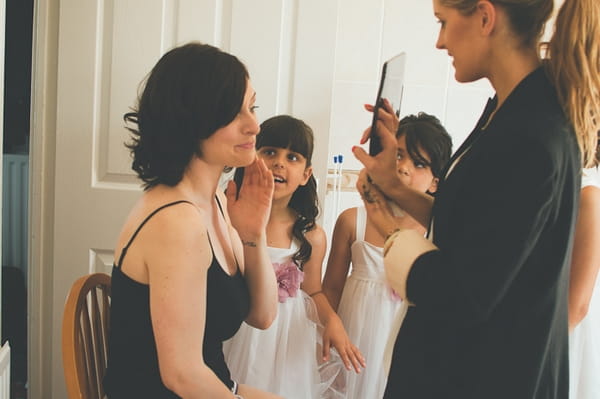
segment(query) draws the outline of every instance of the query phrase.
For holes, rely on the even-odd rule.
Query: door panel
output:
[[[238,56],[248,67],[258,98],[260,121],[277,113],[292,113],[308,122],[319,136],[328,133],[334,54],[331,48],[319,48],[334,44],[336,1],[324,5],[316,0],[290,1],[274,0],[248,1],[146,0],[108,0],[100,1],[62,0],[60,4],[59,25],[55,180],[52,369],[52,398],[65,398],[62,369],[60,329],[65,298],[72,283],[79,275],[99,271],[110,272],[113,259],[113,246],[122,223],[131,207],[141,193],[140,185],[130,167],[131,158],[123,143],[129,139],[122,117],[135,103],[140,83],[163,53],[178,44],[191,40],[198,40],[216,45]],[[325,145],[316,148],[314,163],[318,174],[325,174],[327,149]],[[314,54],[323,55],[317,69],[314,64]]]

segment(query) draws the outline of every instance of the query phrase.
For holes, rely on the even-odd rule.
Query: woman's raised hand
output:
[[[383,150],[378,154],[374,156],[369,155],[364,149],[356,145],[352,149],[354,155],[365,167],[370,178],[369,182],[375,184],[386,196],[395,187],[402,184],[396,165],[397,149],[398,144],[395,135],[397,129],[398,123],[396,116],[389,109],[389,103],[386,101],[378,113],[379,117],[377,123],[377,133],[380,138]],[[368,127],[363,133],[360,144],[367,143],[371,133],[371,127]],[[365,105],[366,110],[372,109],[372,105]]]
[[[388,202],[378,188],[374,185],[370,183],[365,168],[360,173],[356,185],[357,189],[363,200],[364,204],[369,220],[377,230],[381,236],[385,237],[398,228],[399,224],[398,219],[394,214],[390,207]]]
[[[378,118],[385,126],[388,130],[394,134],[396,133],[399,125],[399,120],[395,113],[391,104],[388,99],[383,99],[382,104],[383,106],[379,108],[378,113]],[[364,106],[365,110],[372,113],[375,109],[374,105],[370,104],[365,104]],[[361,140],[361,144],[365,144],[364,143],[368,137],[363,137],[363,140]]]
[[[233,180],[229,181],[226,193],[228,201],[228,212],[233,226],[238,232],[240,236],[243,240],[248,240],[265,234],[265,230],[270,214],[274,184],[274,179],[272,173],[266,166],[263,160],[256,158],[253,163],[245,168],[243,182],[239,189]]]

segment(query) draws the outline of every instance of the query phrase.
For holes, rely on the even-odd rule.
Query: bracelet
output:
[[[312,297],[318,294],[323,294],[323,291],[321,290],[317,290],[319,291],[314,292],[308,295],[311,297]]]
[[[391,231],[391,232],[387,234],[385,238],[385,242],[386,242],[394,235],[398,232],[402,230],[401,228],[395,228],[395,229]]]
[[[257,246],[256,242],[252,241],[246,241],[242,240],[242,244],[245,246],[252,247],[257,247]]]
[[[233,385],[231,391],[233,394],[235,399],[244,399],[239,393],[238,395],[238,390],[239,386],[237,382],[233,380],[232,379]]]
[[[385,258],[386,254],[387,256],[387,253],[391,247],[396,237],[402,230],[403,229],[397,228],[387,235],[384,244],[383,253]]]

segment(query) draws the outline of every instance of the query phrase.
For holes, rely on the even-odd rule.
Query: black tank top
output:
[[[189,201],[176,201],[162,206],[151,213],[139,226],[123,250],[117,264],[113,266],[112,273],[110,329],[108,351],[108,364],[103,386],[109,399],[134,398],[179,398],[176,394],[166,388],[160,377],[155,340],[151,323],[149,300],[149,286],[135,281],[121,271],[121,265],[128,249],[144,224],[159,211],[167,207]],[[249,293],[244,279],[238,268],[235,274],[231,276],[224,271],[214,256],[207,273],[207,290],[205,327],[203,345],[203,357],[205,362],[225,385],[231,388],[233,384],[222,351],[222,343],[234,335],[249,312]],[[217,199],[222,214],[223,209]]]

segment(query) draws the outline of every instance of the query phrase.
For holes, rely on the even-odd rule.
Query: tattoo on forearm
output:
[[[257,246],[256,242],[250,241],[246,241],[242,240],[242,244],[245,246],[251,247],[255,247]]]

